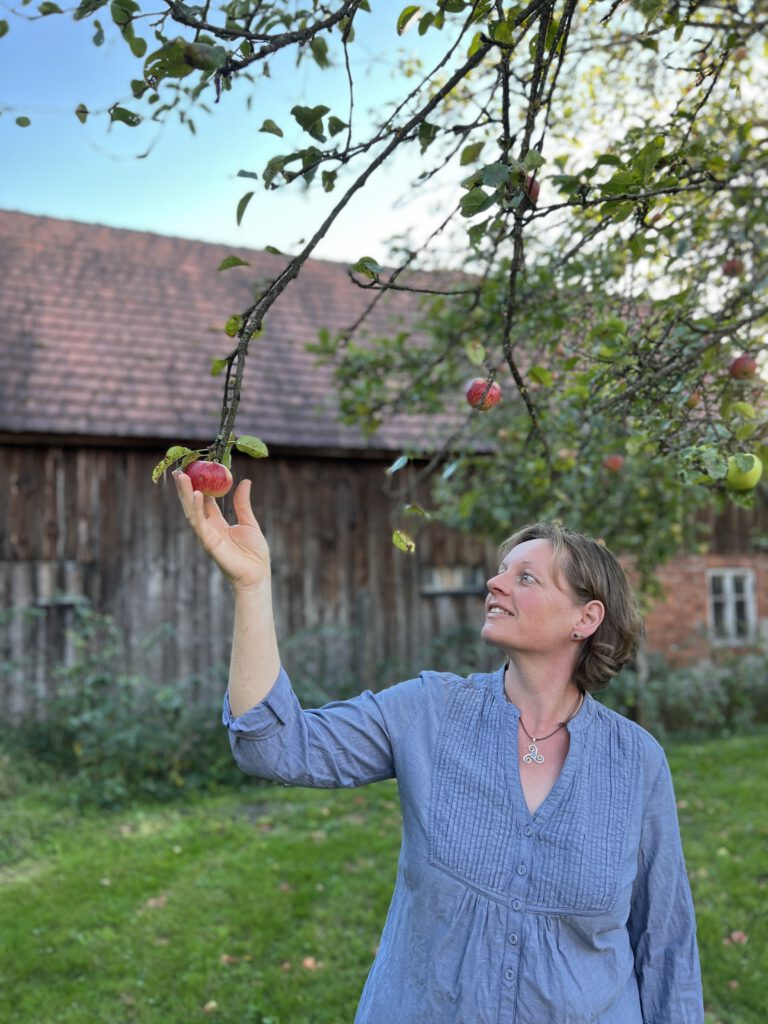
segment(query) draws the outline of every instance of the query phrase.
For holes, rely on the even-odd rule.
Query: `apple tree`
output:
[[[248,307],[227,321],[232,350],[219,363],[225,396],[220,429],[207,454],[220,461],[231,448],[249,343],[343,209],[360,193],[376,193],[376,172],[406,149],[418,154],[417,180],[406,184],[413,201],[442,206],[439,224],[423,237],[394,238],[388,253],[371,253],[363,243],[349,274],[370,295],[369,312],[388,292],[416,292],[420,311],[407,327],[383,338],[368,330],[366,315],[335,336],[321,329],[314,351],[335,368],[342,418],[372,432],[393,412],[450,412],[456,427],[441,451],[403,453],[391,475],[411,458],[425,457],[435,515],[499,538],[530,517],[556,516],[636,556],[643,575],[696,535],[698,512],[731,500],[748,507],[755,499],[758,459],[768,458],[768,422],[762,373],[766,324],[768,121],[759,109],[768,85],[768,10],[745,0],[542,0],[505,4],[497,0],[438,0],[391,10],[389,52],[405,32],[424,44],[424,56],[397,69],[399,96],[372,121],[358,112],[374,103],[350,58],[364,20],[389,8],[383,0],[230,0],[217,5],[166,0],[83,0],[70,16],[94,22],[97,46],[107,30],[120,32],[138,64],[129,103],[114,103],[108,117],[127,126],[214,113],[234,89],[259,97],[258,128],[276,141],[265,166],[240,171],[251,180],[237,208],[240,222],[254,191],[309,187],[339,197],[302,247]],[[293,107],[290,123],[265,115],[271,60],[283,50],[344,80],[345,102],[337,109],[311,102]],[[502,387],[503,402],[480,410],[463,399],[469,377]],[[33,16],[63,16],[59,5],[45,1]],[[74,112],[82,121],[91,115],[84,103]],[[404,483],[404,507],[415,508]],[[24,2],[11,17],[33,10]]]

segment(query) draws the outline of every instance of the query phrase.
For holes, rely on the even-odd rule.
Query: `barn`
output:
[[[72,657],[68,628],[83,604],[115,618],[125,641],[126,664],[164,682],[197,677],[203,691],[221,691],[226,675],[232,617],[228,587],[195,546],[169,481],[153,484],[151,471],[169,445],[206,446],[218,430],[222,383],[210,375],[211,362],[232,347],[223,323],[252,302],[254,281],[273,277],[286,262],[281,256],[0,210],[0,463],[8,494],[0,509],[0,717],[42,714],[54,687],[52,666]],[[257,435],[269,445],[270,458],[256,462],[236,455],[233,475],[253,477],[254,507],[269,541],[273,559],[277,622],[285,661],[291,671],[323,695],[382,685],[428,666],[442,668],[491,665],[499,658],[476,642],[486,575],[496,559],[495,545],[432,522],[412,521],[417,551],[406,555],[391,543],[404,501],[414,499],[414,467],[389,476],[385,470],[403,450],[426,441],[438,447],[452,430],[451,416],[393,418],[371,437],[337,422],[333,377],[306,349],[323,326],[333,332],[351,326],[371,298],[353,284],[342,264],[311,260],[271,311],[263,334],[251,344],[237,432]],[[648,647],[676,660],[691,660],[721,648],[758,646],[768,621],[768,558],[764,514],[732,509],[712,522],[711,548],[674,561],[660,575],[667,594],[647,618]],[[373,328],[383,330],[397,317],[413,315],[412,296],[400,294],[376,306]],[[220,262],[233,253],[249,265],[219,273]]]

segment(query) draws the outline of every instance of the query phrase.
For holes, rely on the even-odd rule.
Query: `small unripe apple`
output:
[[[501,389],[498,383],[494,382],[489,385],[488,381],[482,378],[476,378],[470,382],[466,390],[466,399],[469,405],[476,409],[484,411],[493,407],[501,401],[502,395]]]
[[[540,192],[540,184],[534,175],[530,175],[525,178],[524,190],[533,207],[537,204],[538,199]]]
[[[740,380],[747,380],[753,378],[757,371],[757,362],[753,357],[745,353],[735,358],[732,362],[729,368],[729,374],[733,379]]]
[[[721,266],[721,270],[724,276],[729,277],[739,277],[742,275],[744,268],[744,263],[739,257],[733,257],[725,260]]]
[[[701,402],[701,393],[698,391],[694,391],[690,393],[685,402],[686,406],[691,409],[698,407]]]
[[[204,460],[197,460],[186,467],[185,472],[191,478],[194,490],[199,491],[204,495],[215,497],[221,497],[228,493],[232,486],[233,480],[230,470],[220,463]]]
[[[609,471],[617,473],[623,469],[625,460],[621,454],[609,454],[603,460],[603,466]]]
[[[763,471],[763,465],[761,461],[755,454],[745,453],[738,456],[730,456],[728,460],[728,468],[726,478],[726,486],[735,491],[745,491],[753,489],[761,478]],[[751,459],[750,467],[745,470],[739,467],[737,459]]]

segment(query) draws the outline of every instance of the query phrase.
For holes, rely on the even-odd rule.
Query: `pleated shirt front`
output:
[[[662,748],[646,731],[587,696],[578,714],[567,725],[571,740],[566,761],[552,790],[533,815],[526,806],[519,775],[518,708],[505,700],[502,670],[465,677],[428,671],[404,683],[311,710],[302,710],[284,670],[261,705],[235,718],[225,698],[224,716],[237,762],[245,772],[291,785],[318,787],[354,786],[396,777],[404,824],[396,884],[377,954],[362,994],[354,1024],[702,1024],[704,1017],[693,905],[683,857],[671,778]]]

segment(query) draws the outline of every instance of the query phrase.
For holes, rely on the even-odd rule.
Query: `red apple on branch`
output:
[[[624,457],[620,454],[608,454],[603,460],[603,466],[611,472],[619,473],[623,469],[625,461]]]
[[[721,270],[724,276],[729,277],[739,277],[742,275],[744,268],[744,262],[739,258],[733,257],[725,260],[721,266]]]
[[[206,460],[196,460],[186,467],[185,471],[192,481],[193,489],[199,491],[204,495],[215,497],[221,497],[228,493],[232,486],[233,480],[230,470],[220,463]]]
[[[750,379],[754,377],[757,371],[757,362],[753,357],[745,353],[735,358],[732,362],[729,368],[729,374],[733,379],[741,381]]]
[[[500,386],[495,382],[490,383],[486,380],[482,378],[476,378],[469,383],[466,392],[466,399],[469,405],[476,409],[484,411],[493,407],[501,401],[502,394]]]
[[[530,202],[534,206],[536,206],[540,192],[540,184],[534,175],[530,175],[525,178],[524,190]]]

